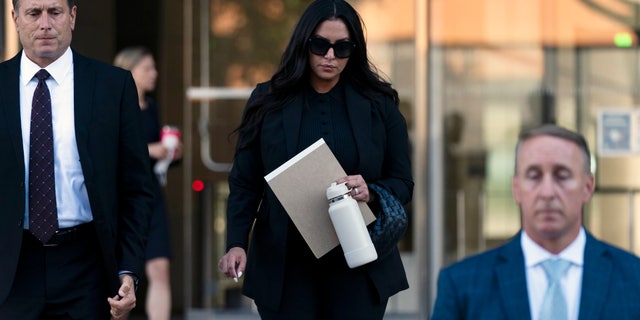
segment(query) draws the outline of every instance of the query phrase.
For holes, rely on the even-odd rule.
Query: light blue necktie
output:
[[[560,280],[564,275],[570,266],[571,264],[569,261],[561,259],[548,259],[541,263],[547,277],[548,282],[548,286],[544,296],[543,302],[541,306],[539,320],[568,320],[568,309],[566,300],[562,290]]]

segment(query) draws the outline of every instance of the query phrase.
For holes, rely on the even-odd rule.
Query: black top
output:
[[[323,138],[342,166],[346,173],[354,173],[358,164],[358,156],[353,133],[349,121],[344,90],[344,86],[339,83],[327,93],[317,93],[313,88],[308,87],[305,93],[305,104],[302,111],[301,128],[298,141],[298,153],[321,138]]]
[[[161,141],[160,138],[161,127],[159,119],[159,108],[157,103],[151,98],[147,96],[145,99],[147,106],[146,108],[141,110],[142,118],[142,131],[144,140],[147,144]],[[152,169],[157,160],[153,158],[150,158],[151,162],[151,167]]]

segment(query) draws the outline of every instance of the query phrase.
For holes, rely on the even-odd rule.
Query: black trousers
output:
[[[320,259],[316,259],[308,248],[299,234],[290,227],[284,286],[279,310],[273,310],[256,303],[260,317],[264,320],[323,320],[327,319],[336,320],[370,320],[383,319],[388,300],[380,298],[374,285],[365,270],[361,267],[353,269],[348,267],[341,248],[336,248]]]
[[[108,293],[105,274],[93,225],[89,224],[80,230],[66,235],[54,241],[60,243],[50,246],[45,246],[28,231],[24,232],[21,252],[17,270],[9,296],[5,302],[0,307],[0,319],[22,319],[26,320],[47,319],[109,319],[109,306],[107,301]]]

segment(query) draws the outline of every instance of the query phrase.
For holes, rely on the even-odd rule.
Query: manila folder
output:
[[[264,177],[267,182],[314,254],[316,258],[319,258],[340,244],[328,213],[329,204],[326,195],[326,189],[335,181],[347,175],[323,139],[322,138]],[[366,203],[358,200],[358,205],[367,225],[376,219]]]

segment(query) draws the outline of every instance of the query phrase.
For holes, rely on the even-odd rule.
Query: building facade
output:
[[[599,237],[636,253],[640,252],[639,192],[640,188],[639,153],[640,55],[637,44],[640,2],[628,0],[350,0],[365,20],[370,57],[400,93],[401,109],[409,124],[416,189],[409,211],[411,226],[400,246],[412,287],[390,300],[388,312],[426,318],[433,303],[437,273],[442,266],[504,242],[520,228],[518,210],[509,193],[518,131],[545,122],[553,122],[583,132],[592,147],[597,184],[595,198],[585,211],[586,227]],[[118,50],[129,45],[145,45],[155,51],[160,75],[155,95],[162,107],[163,122],[181,127],[185,143],[185,159],[170,171],[166,191],[169,206],[173,252],[172,278],[175,312],[187,314],[192,310],[252,309],[250,303],[239,295],[239,285],[222,278],[214,265],[224,249],[226,180],[233,153],[234,137],[228,135],[238,124],[247,95],[258,82],[266,81],[275,69],[296,20],[310,1],[296,0],[185,0],[95,1],[77,0],[78,15],[72,48],[109,63]],[[11,1],[4,0],[5,22],[1,42],[5,60],[19,51],[11,14]]]

